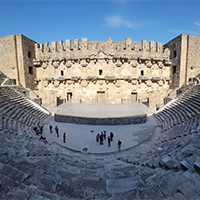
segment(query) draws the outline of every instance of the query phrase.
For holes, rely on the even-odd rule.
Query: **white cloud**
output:
[[[135,24],[134,22],[124,18],[120,16],[114,15],[116,16],[110,16],[105,19],[108,26],[110,26],[112,28],[119,28],[124,27],[132,29],[135,29]]]
[[[108,26],[112,28],[121,28],[123,27],[133,29],[139,29],[150,24],[154,23],[156,23],[150,20],[142,21],[138,21],[136,22],[132,20],[129,20],[128,18],[116,15],[112,16],[108,16],[105,20],[107,25]]]
[[[200,23],[198,22],[196,22],[195,25],[200,26]]]

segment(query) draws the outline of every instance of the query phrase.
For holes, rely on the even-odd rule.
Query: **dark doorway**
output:
[[[57,98],[57,106],[61,105],[61,104],[65,103],[65,100],[58,97]]]
[[[67,101],[71,101],[72,99],[72,92],[68,92],[67,95]]]

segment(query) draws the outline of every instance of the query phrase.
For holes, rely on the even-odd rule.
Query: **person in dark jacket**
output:
[[[108,138],[108,147],[112,146],[111,145],[111,139],[108,135],[107,140]]]
[[[104,138],[103,133],[101,133],[100,138],[100,145],[103,145],[103,142]]]
[[[114,134],[112,133],[114,132],[110,132],[110,138],[112,142],[113,140]]]
[[[121,145],[122,143],[119,139],[118,141],[118,150],[121,151]]]
[[[53,128],[51,124],[49,127],[50,133],[52,133],[52,128]]]
[[[64,133],[63,136],[63,142],[66,143],[66,133]]]

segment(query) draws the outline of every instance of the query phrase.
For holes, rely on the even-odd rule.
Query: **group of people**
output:
[[[36,135],[40,136],[39,137],[40,142],[41,140],[46,144],[48,144],[48,142],[46,138],[47,137],[45,137],[41,134],[43,134],[43,128],[44,126],[43,125],[38,128],[36,127],[33,128],[34,132],[35,130]]]
[[[104,140],[106,140],[106,131],[105,130],[100,132],[102,133],[100,135],[99,132],[96,136],[96,142],[100,142],[100,145],[103,145],[104,144]],[[112,140],[113,141],[114,136],[113,132],[110,132],[110,134],[107,138],[108,143],[108,147],[112,146],[111,145]],[[118,150],[121,151],[121,145],[122,143],[119,139],[117,145],[118,143]]]
[[[57,125],[55,126],[55,130],[56,132],[58,138],[59,136],[59,129]],[[66,143],[66,133],[63,133],[63,142]],[[49,127],[50,133],[53,133],[53,130],[52,132],[53,128],[51,124]]]
[[[42,140],[46,145],[48,142],[45,137],[42,136],[43,130],[43,124],[39,129],[36,127],[33,128],[34,132],[35,130],[36,135],[40,136],[39,137],[39,140]],[[100,135],[99,132],[96,136],[96,142],[100,142],[100,145],[103,145],[104,144],[104,140],[106,140],[106,131],[104,130],[100,132],[102,133]],[[111,146],[111,142],[113,141],[114,136],[113,132],[110,132],[109,136],[107,136],[108,146],[109,147]],[[119,139],[117,143],[118,147],[118,150],[121,151],[121,145],[122,143]],[[59,136],[59,129],[57,125],[55,127],[55,131],[57,135],[58,138]],[[63,142],[66,143],[66,133],[63,133]],[[53,133],[53,128],[51,124],[49,127],[50,133]]]

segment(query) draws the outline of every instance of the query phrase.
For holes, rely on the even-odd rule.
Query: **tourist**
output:
[[[112,146],[111,145],[111,139],[108,135],[107,140],[108,138],[108,147]]]
[[[104,129],[103,134],[105,140],[106,138],[106,131]]]
[[[111,131],[110,133],[110,138],[112,142],[113,140],[114,135]]]
[[[64,133],[63,136],[63,142],[66,143],[66,133]]]
[[[39,135],[41,134],[39,130],[37,130],[36,135],[40,136]]]
[[[48,140],[47,142],[46,138],[43,138],[43,142],[46,144],[48,144]]]
[[[35,132],[36,134],[37,132],[37,127],[34,127],[33,129]]]
[[[57,126],[57,124],[55,128],[56,132],[58,138],[59,136],[59,130]]]
[[[99,132],[96,136],[96,142],[99,142],[99,136],[100,138],[99,134]]]
[[[119,139],[118,141],[118,150],[121,151],[121,143],[122,143]]]
[[[52,133],[52,128],[53,128],[51,124],[49,127],[50,133]]]
[[[43,140],[44,138],[41,134],[39,137],[39,140]]]
[[[103,139],[104,141],[103,133],[101,133],[100,138],[100,145],[103,145]]]
[[[43,132],[43,124],[40,128],[41,135]]]

